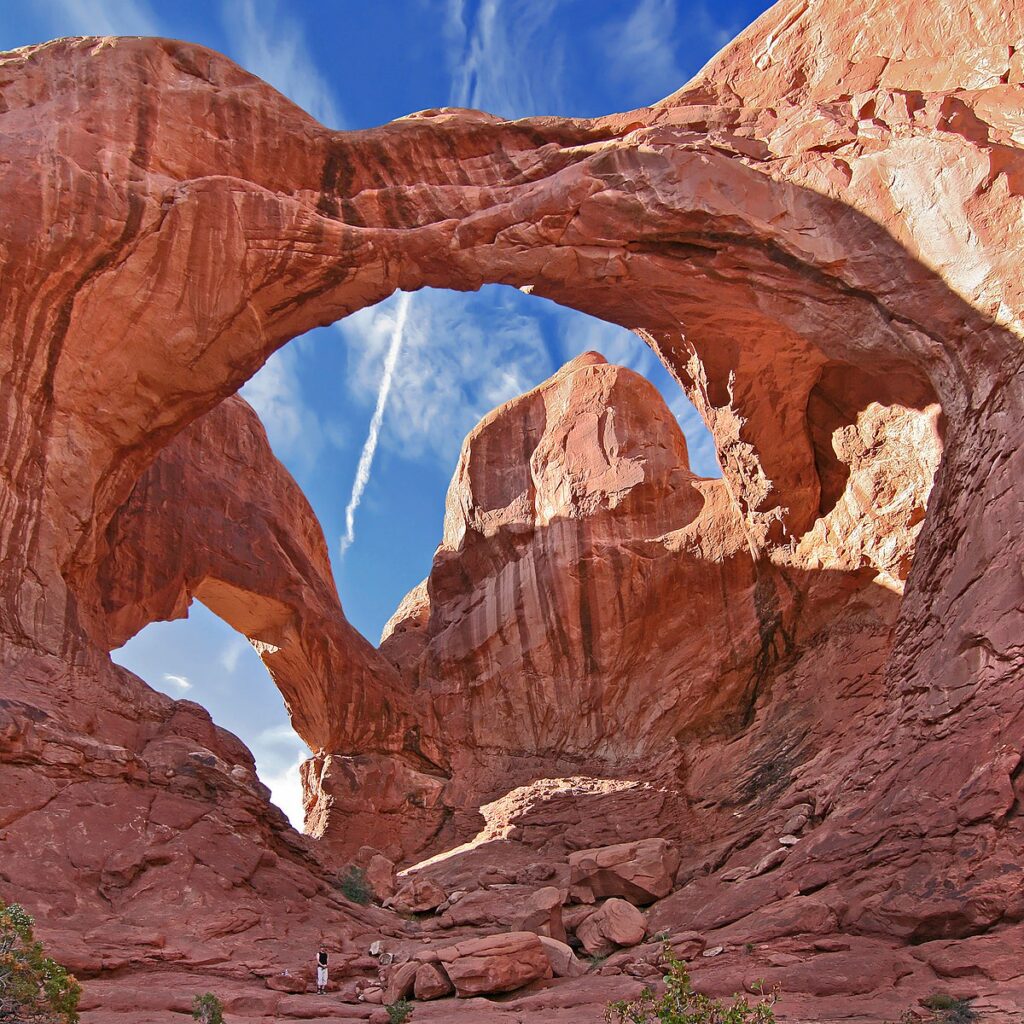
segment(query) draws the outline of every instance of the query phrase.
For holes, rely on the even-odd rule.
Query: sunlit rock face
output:
[[[591,353],[574,360],[543,385],[492,412],[467,436],[448,494],[443,536],[427,585],[429,612],[425,649],[415,664],[400,666],[431,697],[450,735],[469,748],[534,754],[587,753],[612,760],[628,751],[661,746],[671,727],[658,722],[690,681],[692,717],[701,717],[700,701],[716,702],[705,681],[680,668],[693,654],[681,643],[668,655],[655,644],[653,611],[671,590],[686,592],[685,562],[677,556],[681,535],[698,517],[706,503],[703,492],[722,488],[721,481],[699,481],[689,470],[685,438],[661,397],[644,379]],[[697,620],[722,621],[724,608],[692,601],[674,633],[698,633]],[[743,547],[738,523],[732,550]],[[625,722],[644,724],[624,735]]]
[[[836,931],[852,937],[830,977],[869,979],[889,988],[831,992],[880,1019],[892,1015],[891,984],[924,996],[940,978],[966,978],[1004,1011],[1024,1001],[1002,953],[1024,917],[1020,801],[1022,390],[1021,6],[1004,0],[948,5],[782,1],[674,95],[653,107],[593,120],[542,118],[512,124],[481,112],[428,111],[367,132],[332,133],[224,57],[185,43],[145,39],[63,40],[0,57],[0,194],[5,212],[0,409],[0,617],[3,827],[0,888],[33,904],[44,936],[84,970],[123,969],[91,984],[104,1009],[168,1011],[211,962],[240,1007],[274,1017],[284,997],[253,979],[311,946],[323,927],[359,944],[382,921],[338,901],[309,844],[288,831],[253,778],[247,752],[195,710],[157,695],[106,657],[118,621],[165,613],[195,581],[229,573],[209,552],[165,569],[167,603],[115,575],[95,593],[122,510],[150,515],[139,486],[171,441],[230,396],[288,339],[404,289],[512,284],[641,332],[693,400],[715,437],[723,481],[693,480],[677,437],[613,367],[578,365],[541,396],[525,396],[470,439],[436,565],[403,648],[374,655],[342,625],[322,627],[338,650],[318,649],[316,618],[339,618],[312,550],[293,560],[317,605],[308,623],[292,603],[295,663],[314,674],[356,664],[366,680],[365,717],[317,707],[338,681],[280,679],[300,731],[330,758],[370,757],[364,777],[381,780],[378,757],[441,780],[439,846],[491,827],[511,861],[664,834],[680,843],[677,890],[649,911],[650,928],[698,928],[735,950],[748,940],[814,949],[805,939]],[[827,1011],[818,968],[770,965],[808,1020]],[[252,529],[254,550],[279,559],[265,537],[296,499],[280,479]],[[538,1009],[548,1021],[593,1019],[604,995]],[[195,592],[235,616],[238,592],[199,584]],[[581,433],[558,421],[558,392],[580,402]],[[451,719],[450,743],[428,750],[435,705]],[[725,954],[712,973],[727,992],[747,969]],[[500,451],[501,419],[510,415],[531,444]],[[593,411],[622,404],[621,434]],[[559,702],[570,687],[582,697],[575,723]],[[612,595],[635,601],[640,621],[629,620]],[[622,768],[619,780],[564,781]],[[472,696],[475,670],[494,714]],[[258,580],[235,581],[244,593],[266,596]],[[504,805],[500,787],[534,795]],[[267,623],[238,624],[260,643]],[[508,820],[477,816],[484,799]],[[109,597],[113,623],[94,617]]]
[[[700,480],[690,471],[684,435],[660,395],[645,379],[592,353],[574,359],[543,385],[493,411],[467,437],[448,493],[443,536],[427,583],[429,618],[419,659],[399,667],[432,701],[452,740],[470,751],[543,756],[589,756],[606,765],[660,748],[678,730],[736,705],[738,694],[750,680],[737,668],[743,657],[728,650],[726,598],[733,597],[732,617],[756,644],[756,618],[749,600],[754,574],[738,517],[730,515],[721,480]],[[714,563],[685,556],[688,539],[707,536],[699,520],[721,512]],[[710,652],[705,660],[695,658],[697,648]]]
[[[798,543],[757,557],[723,480],[697,478],[689,469],[685,438],[661,396],[645,379],[590,352],[567,364],[547,382],[491,412],[467,437],[448,493],[443,536],[428,580],[410,593],[385,629],[381,648],[420,700],[430,703],[443,730],[453,775],[430,819],[436,827],[417,831],[434,852],[453,836],[467,840],[479,825],[474,809],[519,785],[560,772],[637,779],[681,770],[688,757],[700,761],[718,738],[748,733],[758,704],[768,702],[781,665],[812,664],[823,646],[845,630],[862,669],[881,669],[941,449],[932,406],[924,410],[863,402],[848,388],[846,406],[820,399],[821,442],[832,454],[822,492],[829,507]],[[689,827],[674,806],[657,811],[663,829],[676,833]],[[351,801],[340,796],[335,833],[351,818]],[[818,722],[816,742],[826,746],[833,723]],[[441,830],[443,805],[456,812],[451,827]]]

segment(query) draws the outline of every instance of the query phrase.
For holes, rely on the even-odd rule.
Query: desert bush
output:
[[[365,873],[363,869],[355,865],[349,865],[342,872],[339,878],[338,886],[341,892],[351,901],[362,906],[366,906],[371,902],[373,894],[366,880]]]
[[[194,996],[192,1018],[200,1024],[224,1024],[223,1009],[221,1001],[213,993],[207,993]]]
[[[971,1024],[978,1019],[978,1013],[971,1006],[968,1000],[956,998],[945,994],[936,993],[923,1000],[923,1004],[935,1013],[936,1024]]]
[[[394,1003],[386,1005],[385,1008],[388,1015],[390,1024],[403,1024],[411,1017],[413,1010],[413,1003],[405,999],[401,999]]]
[[[45,956],[42,944],[35,940],[33,934],[33,919],[18,903],[7,904],[0,900],[0,1022],[15,1024],[78,1024],[77,1009],[82,989],[73,976],[51,958]]]
[[[668,970],[663,980],[666,991],[659,999],[650,988],[645,989],[636,1000],[611,1002],[606,1008],[604,1018],[607,1024],[775,1024],[774,1008],[777,992],[766,992],[761,984],[756,1003],[751,1004],[747,997],[737,995],[729,1005],[694,991],[684,962],[676,956],[667,944],[663,952],[663,960]]]

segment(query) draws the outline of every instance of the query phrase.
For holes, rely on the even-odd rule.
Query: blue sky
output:
[[[30,5],[2,4],[0,51],[65,35],[162,35],[201,43],[223,52],[285,93],[327,125],[341,129],[367,128],[413,111],[445,105],[473,106],[507,117],[549,114],[592,116],[649,104],[678,89],[725,43],[770,5],[764,0],[384,0],[378,3],[245,0],[163,3],[140,0],[38,0]],[[384,404],[379,439],[354,519],[354,539],[342,554],[345,515],[394,336],[399,296],[292,341],[242,391],[263,418],[274,450],[302,486],[324,526],[346,615],[373,643],[404,594],[427,574],[441,531],[445,494],[463,437],[486,411],[544,380],[565,361],[591,348],[644,374],[659,388],[686,432],[696,473],[718,475],[711,439],[673,380],[639,339],[622,329],[503,286],[490,286],[470,294],[425,289],[409,299],[402,347]],[[293,821],[301,821],[297,764],[309,752],[290,728],[277,690],[246,641],[196,602],[187,621],[152,624],[114,656],[164,693],[199,701],[252,748],[262,777]]]

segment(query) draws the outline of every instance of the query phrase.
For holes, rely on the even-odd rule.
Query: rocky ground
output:
[[[392,910],[361,909],[339,900],[364,926],[357,934],[321,928],[332,959],[328,993],[316,996],[311,947],[277,943],[278,960],[263,965],[189,962],[188,969],[133,970],[131,991],[116,971],[106,971],[88,983],[83,1021],[168,1020],[167,1011],[188,1012],[191,992],[211,990],[222,998],[232,1021],[347,1019],[389,1022],[385,1005],[413,1000],[412,1020],[515,1021],[534,1014],[548,1021],[600,1021],[605,1003],[637,996],[644,986],[660,986],[666,945],[684,961],[698,991],[728,999],[738,992],[755,999],[761,987],[777,993],[776,1015],[780,1021],[894,1021],[907,1009],[920,1021],[934,1019],[927,1002],[937,994],[967,1000],[984,1021],[1017,1021],[1024,989],[1019,952],[1024,933],[1020,925],[972,939],[930,941],[911,946],[878,937],[845,935],[835,929],[835,907],[810,895],[697,930],[678,927],[680,901],[701,905],[700,886],[679,883],[680,857],[674,845],[658,837],[592,850],[575,851],[561,862],[528,859],[536,854],[515,840],[488,840],[458,855],[396,877],[379,853],[366,848],[358,859],[378,866],[367,873],[374,899]],[[779,859],[769,854],[742,871],[731,869],[731,884],[741,890],[747,878],[769,878]],[[780,850],[800,840],[784,835]]]

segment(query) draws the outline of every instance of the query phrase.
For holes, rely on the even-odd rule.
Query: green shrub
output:
[[[192,1018],[202,1024],[224,1024],[222,1003],[213,993],[208,993],[194,996]]]
[[[340,875],[338,885],[342,893],[351,901],[362,906],[366,906],[371,902],[373,894],[366,880],[365,873],[363,869],[355,865],[349,865]]]
[[[0,1022],[16,1022],[20,1024],[78,1024],[77,1009],[81,993],[80,984],[63,967],[44,955],[43,946],[33,938],[33,919],[18,903],[7,904],[0,900]]]
[[[604,1018],[607,1024],[775,1024],[774,1008],[776,992],[766,993],[760,982],[757,1002],[751,1005],[747,997],[736,996],[730,1006],[694,991],[684,962],[675,956],[670,945],[665,945],[662,958],[669,969],[663,980],[666,988],[666,993],[658,999],[649,987],[635,1000],[613,1002],[606,1007]]]
[[[409,1000],[401,999],[394,1003],[386,1005],[385,1008],[389,1018],[390,1024],[403,1024],[411,1017],[413,1010],[413,1005]]]
[[[970,1005],[968,1000],[955,998],[946,994],[936,993],[923,1000],[923,1005],[936,1012],[936,1021],[940,1024],[970,1024],[978,1019],[978,1013]]]

